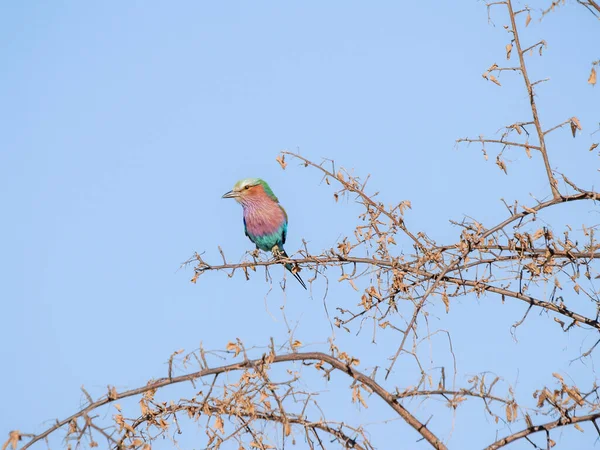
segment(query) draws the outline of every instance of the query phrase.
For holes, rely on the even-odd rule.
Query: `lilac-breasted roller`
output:
[[[288,220],[287,214],[269,186],[264,180],[257,178],[249,178],[238,181],[234,186],[232,190],[224,194],[222,198],[233,198],[243,206],[243,218],[245,233],[258,249],[273,252],[275,257],[279,256],[288,257],[283,247],[286,239]],[[306,286],[300,275],[293,272],[291,263],[286,263],[285,267],[300,283],[306,290]]]

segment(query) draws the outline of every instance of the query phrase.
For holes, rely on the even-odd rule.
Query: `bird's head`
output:
[[[232,198],[243,205],[254,202],[252,201],[267,197],[276,202],[278,202],[278,200],[269,186],[264,180],[257,178],[247,178],[239,181],[234,185],[233,189],[222,196],[222,198]]]

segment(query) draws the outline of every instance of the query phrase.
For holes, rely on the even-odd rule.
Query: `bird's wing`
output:
[[[282,245],[285,244],[286,240],[287,233],[288,217],[286,212],[284,208],[280,205],[280,207],[284,214],[284,221],[282,233]]]
[[[250,236],[247,231],[247,226],[246,222],[245,217],[243,217],[244,229],[245,235],[250,238]]]
[[[282,235],[282,245],[285,244],[286,240],[287,232],[287,222],[285,222],[283,226]]]

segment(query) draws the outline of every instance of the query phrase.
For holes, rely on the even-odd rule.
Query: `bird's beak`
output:
[[[239,193],[235,191],[230,191],[226,193],[221,197],[224,198],[235,198],[239,197]]]

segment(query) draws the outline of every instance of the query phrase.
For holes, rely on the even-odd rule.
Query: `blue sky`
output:
[[[495,167],[493,149],[486,163],[478,146],[454,145],[457,137],[493,136],[500,127],[528,117],[528,100],[520,79],[507,72],[500,77],[502,89],[480,77],[493,62],[502,63],[508,38],[502,27],[507,18],[498,10],[490,24],[482,2],[228,2],[3,2],[0,6],[0,140],[0,193],[3,207],[1,272],[4,321],[0,330],[1,385],[0,440],[12,429],[39,433],[55,418],[67,417],[80,406],[82,384],[95,397],[104,394],[107,383],[126,390],[166,374],[165,362],[173,351],[199,347],[222,349],[237,336],[248,345],[267,346],[270,336],[283,343],[287,332],[279,311],[284,301],[287,318],[298,325],[297,337],[312,349],[326,349],[330,334],[321,299],[326,286],[318,280],[311,297],[298,286],[270,291],[260,272],[249,281],[210,272],[191,285],[192,270],[178,267],[197,250],[209,261],[219,261],[218,245],[233,262],[253,247],[243,234],[240,207],[220,197],[240,178],[259,176],[267,180],[290,215],[287,253],[296,252],[304,238],[313,254],[332,247],[357,224],[358,205],[346,201],[334,202],[331,188],[320,184],[320,175],[291,162],[285,172],[274,159],[282,149],[298,151],[313,161],[329,158],[363,176],[371,174],[370,187],[386,202],[412,201],[406,224],[444,243],[452,243],[461,232],[448,223],[469,214],[490,225],[506,214],[499,198],[525,200],[549,195],[540,159],[509,150],[508,177]],[[440,328],[451,330],[458,352],[460,381],[484,370],[495,371],[527,392],[551,380],[554,371],[592,382],[591,364],[569,363],[569,356],[596,338],[588,333],[559,334],[549,318],[536,316],[518,330],[518,343],[510,336],[510,326],[523,315],[523,305],[503,305],[495,298],[465,298],[437,316]],[[598,184],[598,153],[586,151],[597,140],[599,92],[585,82],[600,39],[597,21],[581,7],[569,4],[539,22],[536,15],[522,37],[530,44],[543,38],[549,43],[543,58],[533,55],[530,67],[532,78],[552,78],[538,89],[542,121],[549,126],[576,114],[585,129],[574,141],[567,129],[550,135],[551,163],[588,188]],[[445,407],[414,406],[423,421],[435,410],[445,439],[455,448],[477,448],[494,441],[493,426],[476,405],[458,411],[452,434],[445,424],[452,418]],[[374,443],[380,448],[426,448],[409,427],[374,425]],[[373,406],[367,415],[337,405],[336,397],[350,392],[330,384],[329,416],[372,423],[394,416],[382,406]],[[339,336],[340,347],[364,360],[367,368],[396,344],[372,346],[367,335],[360,339]],[[597,209],[568,205],[543,220],[596,224]],[[359,300],[349,288],[332,284],[327,302],[330,308]],[[592,427],[585,432],[563,431],[563,443],[591,446],[595,441]],[[200,448],[193,433],[181,439],[187,448]],[[483,424],[474,431],[460,420]],[[275,281],[283,272],[273,268]]]

